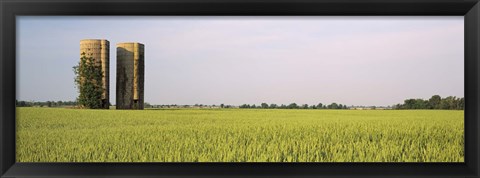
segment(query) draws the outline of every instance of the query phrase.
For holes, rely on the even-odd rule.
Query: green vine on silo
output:
[[[74,66],[73,69],[75,76],[74,81],[79,94],[77,101],[81,108],[85,108],[94,109],[98,109],[102,108],[103,80],[102,82],[103,74],[101,66],[97,63],[93,57],[87,57],[85,53],[83,52],[80,59],[78,65]]]

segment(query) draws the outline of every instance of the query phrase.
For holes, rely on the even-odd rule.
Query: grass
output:
[[[464,162],[464,122],[463,111],[429,110],[293,110],[229,109],[125,110],[89,110],[54,108],[17,108],[17,127],[16,154],[18,162]]]

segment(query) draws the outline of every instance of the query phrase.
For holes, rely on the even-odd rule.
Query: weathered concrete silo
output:
[[[144,45],[140,43],[132,42],[127,43],[121,43],[117,44],[117,70],[116,93],[116,109],[144,109]]]
[[[80,41],[80,54],[85,53],[87,57],[93,57],[98,65],[101,65],[103,74],[103,85],[102,104],[102,108],[108,109],[109,107],[109,91],[110,87],[109,82],[109,41],[104,39],[85,39]]]

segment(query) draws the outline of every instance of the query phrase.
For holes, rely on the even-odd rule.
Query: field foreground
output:
[[[464,120],[463,111],[429,110],[288,110],[273,109],[269,110],[255,109],[183,109],[139,110],[89,110],[54,108],[17,108],[17,127],[16,154],[18,162],[464,162]]]

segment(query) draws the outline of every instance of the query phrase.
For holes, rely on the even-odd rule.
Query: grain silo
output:
[[[117,65],[116,98],[116,109],[144,109],[144,45],[140,43],[132,42],[122,43],[117,44]]]
[[[90,57],[94,58],[97,64],[97,65],[101,65],[103,74],[103,80],[102,78],[103,83],[102,106],[102,108],[108,109],[109,107],[109,88],[110,90],[109,83],[109,41],[104,39],[85,39],[80,41],[80,55],[85,52],[86,57]]]

